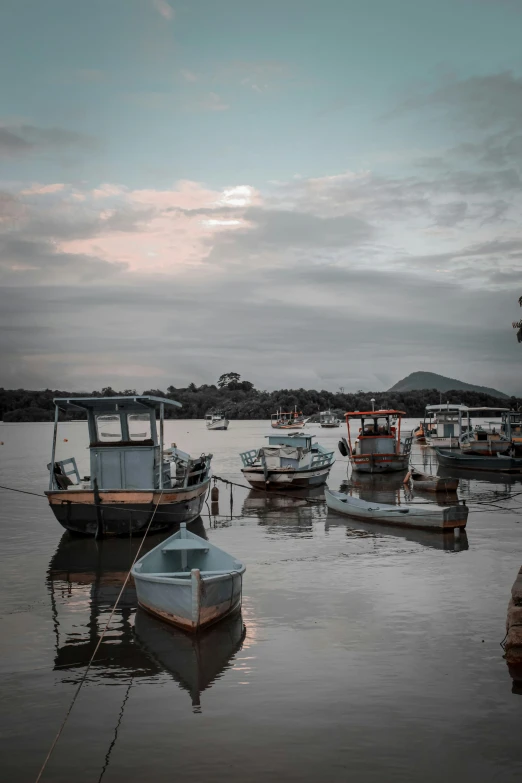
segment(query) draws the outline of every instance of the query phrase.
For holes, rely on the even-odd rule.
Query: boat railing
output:
[[[311,464],[311,468],[316,468],[323,467],[330,464],[332,462],[333,454],[333,450],[332,452],[318,453],[312,456]]]
[[[403,442],[403,454],[408,457],[411,452],[412,445],[413,439],[413,434],[411,433],[407,436]]]
[[[75,458],[73,457],[47,464],[47,467],[51,474],[52,482],[52,489],[66,489],[71,485],[75,483],[79,485],[81,481]],[[73,475],[77,479],[74,483],[69,477]],[[61,482],[64,486],[59,486]],[[68,465],[71,469],[67,469]]]
[[[252,465],[255,461],[259,452],[255,449],[251,450],[247,451],[240,454],[241,459],[244,467],[248,467]]]

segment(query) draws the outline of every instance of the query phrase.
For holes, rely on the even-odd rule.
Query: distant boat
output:
[[[310,487],[324,484],[335,460],[333,452],[327,450],[314,440],[314,436],[302,433],[296,434],[268,436],[268,445],[239,454],[243,463],[242,472],[246,480],[255,488],[280,487],[289,488]]]
[[[387,410],[362,411],[356,411],[345,413],[348,432],[348,441],[344,437],[339,443],[339,450],[343,456],[348,456],[354,471],[365,473],[383,473],[407,470],[413,435],[409,434],[402,442],[400,437],[401,419],[405,415],[405,411]],[[349,426],[351,419],[360,419],[359,433],[353,445]],[[398,426],[393,425],[394,420],[398,422]]]
[[[208,541],[188,531],[183,523],[178,532],[164,541],[139,560],[133,567],[131,572],[135,582],[139,606],[161,619],[185,630],[193,632],[210,625],[240,609],[242,593],[242,576],[246,570],[243,564]]]
[[[97,536],[112,535],[127,536],[166,529],[176,523],[191,522],[199,517],[210,481],[210,464],[212,455],[202,455],[192,459],[190,455],[174,447],[163,454],[163,419],[166,406],[182,406],[173,400],[144,395],[107,397],[55,398],[55,420],[51,460],[47,467],[50,475],[47,496],[53,513],[62,526],[71,532]],[[60,411],[84,411],[87,415],[89,437],[90,475],[81,477],[74,457],[56,461],[58,417]],[[156,419],[157,411],[160,415],[159,434]]]
[[[302,412],[297,412],[297,405],[292,412],[285,412],[279,410],[271,416],[271,424],[272,428],[281,429],[302,429],[308,421],[303,415]]]
[[[522,411],[509,410],[502,413],[501,434],[507,437],[511,442],[513,451],[515,456],[522,456]]]
[[[214,413],[206,414],[206,428],[209,430],[227,430],[229,425],[229,421],[225,414],[219,412]]]
[[[509,409],[505,408],[482,407],[472,407],[462,406],[460,410],[461,432],[459,440],[461,452],[489,456],[500,454],[505,454],[511,450],[511,437],[502,432],[502,414],[509,413]],[[484,422],[473,427],[472,413],[493,416],[497,413],[497,419]]]
[[[469,510],[466,505],[456,505],[444,507],[433,505],[417,505],[413,504],[405,506],[390,505],[373,502],[368,502],[341,492],[335,492],[326,487],[325,494],[326,502],[329,509],[348,516],[369,521],[374,521],[386,524],[446,531],[456,528],[462,528],[466,526]]]
[[[411,480],[413,488],[430,492],[456,492],[459,484],[459,479],[447,478],[435,475],[423,473],[412,467],[410,471],[404,480],[404,484]]]
[[[455,452],[448,450],[436,448],[435,450],[440,465],[448,467],[454,467],[460,469],[466,469],[502,473],[522,473],[522,457],[512,457],[499,454],[491,456],[485,456],[469,453]]]
[[[332,411],[328,410],[320,413],[320,419],[319,423],[322,428],[336,428],[339,426],[340,422],[336,415]]]

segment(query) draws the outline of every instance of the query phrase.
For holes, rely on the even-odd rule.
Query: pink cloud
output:
[[[56,183],[52,184],[44,185],[37,183],[33,183],[30,187],[19,192],[22,195],[43,195],[56,193],[64,190],[65,186],[66,187],[64,183]]]
[[[175,15],[174,9],[164,0],[152,0],[152,5],[161,16],[165,19],[169,21],[173,19]]]

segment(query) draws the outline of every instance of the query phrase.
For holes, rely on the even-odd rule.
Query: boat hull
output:
[[[459,438],[454,436],[452,437],[448,437],[426,436],[426,444],[434,448],[459,449],[460,445]]]
[[[320,424],[321,428],[337,428],[339,427],[339,423],[334,423],[336,424]]]
[[[476,441],[464,442],[459,445],[463,454],[472,454],[484,456],[494,456],[497,454],[507,453],[511,447],[511,443],[503,441],[489,441],[484,442]]]
[[[243,468],[242,472],[245,478],[253,488],[283,488],[287,489],[319,486],[325,483],[327,479],[333,463],[325,467],[315,469],[295,470],[288,469],[272,470],[268,470],[266,477],[263,468]]]
[[[383,454],[373,453],[373,454],[351,455],[350,462],[354,471],[364,473],[386,473],[402,471],[408,469],[409,455]]]
[[[207,424],[207,430],[224,431],[228,430],[229,423],[228,421],[222,422],[224,421],[220,421],[213,424]]]
[[[500,455],[494,456],[484,456],[469,454],[465,454],[461,452],[453,453],[445,450],[435,449],[437,456],[440,465],[447,467],[451,466],[456,468],[501,473],[514,473],[518,474],[522,473],[522,458],[514,458]]]
[[[409,506],[405,507],[359,501],[341,493],[335,493],[327,488],[325,492],[325,498],[329,509],[338,513],[354,518],[377,522],[383,524],[439,531],[446,531],[466,527],[469,510],[466,505],[457,505],[445,507],[433,506],[432,508]]]
[[[194,632],[209,626],[239,610],[241,606],[242,575],[238,572],[201,580],[204,586],[200,592],[198,612],[194,612],[194,606],[197,601],[196,588],[193,580],[164,579],[133,573],[139,605],[149,613],[185,631]]]
[[[190,523],[199,517],[211,479],[207,479],[203,484],[185,489],[171,490],[121,490],[101,490],[99,509],[102,519],[104,535],[113,536],[142,535],[148,527],[152,514],[155,514],[148,532],[152,533],[167,529],[175,524]],[[54,490],[46,492],[50,506],[58,522],[69,532],[85,535],[96,535],[98,527],[98,519],[93,490]]]

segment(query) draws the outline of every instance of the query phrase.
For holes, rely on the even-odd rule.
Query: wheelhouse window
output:
[[[122,440],[122,433],[120,416],[112,414],[96,415],[96,425],[98,441],[103,442],[114,442]]]
[[[129,439],[132,441],[142,441],[151,439],[151,423],[149,414],[132,413],[134,414],[128,414],[127,422],[128,424]]]

